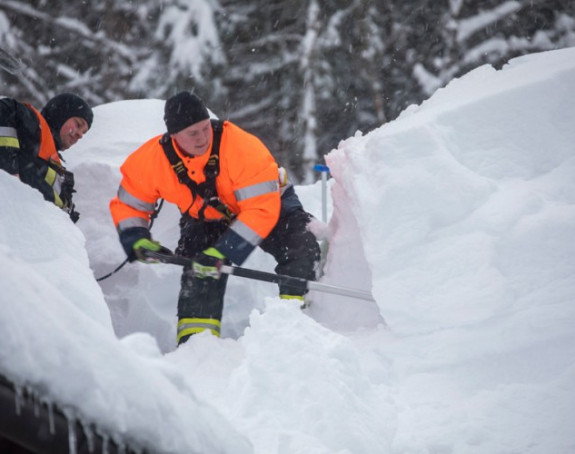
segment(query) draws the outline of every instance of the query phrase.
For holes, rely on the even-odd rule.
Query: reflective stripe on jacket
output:
[[[219,198],[236,217],[216,247],[235,263],[241,263],[249,254],[271,231],[277,222],[280,211],[280,196],[278,180],[278,166],[270,152],[259,139],[226,120],[223,129],[219,154],[220,170],[215,182]],[[160,198],[177,205],[182,213],[188,213],[197,219],[204,200],[198,196],[193,203],[190,188],[180,183],[165,154],[158,136],[148,141],[128,157],[120,169],[123,176],[117,196],[109,203],[112,217],[119,232],[132,227],[147,227],[156,202]],[[211,153],[211,147],[204,155],[192,158],[182,154],[174,142],[174,147],[187,168],[189,177],[200,185],[205,179],[203,169]],[[217,220],[223,218],[222,214],[209,205],[204,212],[206,220]]]

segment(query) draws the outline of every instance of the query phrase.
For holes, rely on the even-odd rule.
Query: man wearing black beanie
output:
[[[170,98],[166,102],[164,112],[164,119],[168,134],[174,134],[191,125],[210,118],[209,112],[200,98],[190,92],[184,91]]]
[[[91,126],[93,119],[93,114],[92,110],[85,100],[74,94],[68,93],[64,93],[51,98],[42,110],[41,113],[48,123],[56,144],[57,150],[66,150],[72,145],[76,143]],[[70,122],[69,120],[75,118],[86,121],[80,126],[76,125],[74,121]],[[67,127],[63,128],[66,123]]]
[[[66,150],[76,143],[90,129],[93,119],[93,111],[83,98],[71,93],[64,93],[51,98],[41,112],[30,104],[20,102],[11,98],[0,99],[0,168],[19,177],[21,181],[39,190],[46,199],[66,211],[75,223],[80,216],[75,210],[72,198],[74,191],[74,175],[63,167],[59,151]]]
[[[316,238],[307,227],[312,217],[305,211],[293,188],[265,145],[256,137],[228,121],[210,120],[209,112],[200,98],[190,92],[180,92],[166,101],[164,115],[167,133],[149,140],[127,158],[121,168],[123,176],[117,195],[110,203],[110,210],[123,247],[130,261],[150,262],[152,254],[172,255],[170,251],[151,238],[149,223],[156,201],[160,198],[177,205],[182,215],[180,222],[181,235],[176,252],[190,259],[182,274],[178,306],[177,344],[183,344],[192,335],[205,331],[220,335],[227,275],[220,273],[221,264],[241,265],[257,246],[277,259],[276,272],[308,280],[315,280],[315,265],[321,255]],[[302,306],[307,289],[294,283],[281,284],[279,290],[280,298],[297,300]]]

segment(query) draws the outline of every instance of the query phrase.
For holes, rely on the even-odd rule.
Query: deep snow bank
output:
[[[575,243],[573,234],[575,223],[575,157],[575,106],[572,100],[575,89],[575,49],[568,49],[515,59],[500,71],[482,67],[451,83],[420,106],[413,106],[397,120],[366,135],[348,139],[327,157],[338,184],[334,189],[359,203],[351,206],[373,278],[374,293],[382,314],[395,333],[419,333],[482,321],[514,311],[547,304],[569,304],[575,297]]]
[[[194,449],[206,452],[252,452],[250,443],[235,431],[224,417],[198,397],[186,384],[180,372],[163,364],[156,342],[149,334],[139,333],[120,340],[115,335],[104,296],[90,269],[83,235],[63,211],[44,201],[39,192],[21,183],[14,177],[0,170],[0,188],[4,198],[0,226],[0,331],[2,339],[0,346],[0,372],[16,385],[21,393],[24,389],[38,395],[38,404],[55,404],[66,412],[71,421],[78,419],[109,434],[121,443],[128,439],[155,452],[190,452]]]
[[[347,139],[326,158],[337,181],[333,188],[335,220],[341,230],[355,230],[359,236],[352,249],[361,247],[366,257],[358,262],[372,273],[374,297],[395,341],[374,337],[373,356],[388,362],[383,382],[394,390],[397,420],[391,452],[524,453],[573,452],[575,442],[568,428],[574,424],[575,342],[573,331],[575,320],[575,108],[575,48],[517,58],[499,72],[484,66],[449,84],[420,106],[412,106],[399,119],[368,134]],[[342,264],[347,261],[349,250],[333,251],[332,262]],[[342,281],[352,264],[328,275],[335,282]]]

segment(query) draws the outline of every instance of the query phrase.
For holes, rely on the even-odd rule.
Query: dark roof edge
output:
[[[7,378],[0,374],[0,440],[3,438],[36,454],[60,454],[74,451],[78,454],[101,453],[106,452],[110,454],[143,454],[147,451],[136,446],[128,441],[122,440],[123,446],[119,446],[110,434],[103,433],[101,428],[90,424],[86,431],[86,423],[82,424],[77,418],[69,419],[60,406],[56,403],[50,406],[41,402],[41,398],[29,391],[21,390]]]

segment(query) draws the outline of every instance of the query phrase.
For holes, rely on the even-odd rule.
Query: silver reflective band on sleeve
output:
[[[120,185],[117,195],[119,200],[131,207],[137,210],[146,212],[150,212],[154,211],[154,204],[146,202],[132,195],[121,186]]]
[[[141,227],[148,228],[148,221],[142,218],[138,217],[132,217],[124,220],[118,223],[117,230],[120,231],[126,230],[126,229],[134,227]]]
[[[0,126],[0,136],[17,138],[17,131],[15,128],[11,127],[4,126]]]
[[[245,187],[234,191],[234,195],[237,201],[240,201],[257,196],[269,193],[276,192],[279,190],[279,182],[276,180],[259,183]]]
[[[239,235],[249,243],[254,246],[258,246],[263,239],[262,237],[240,220],[235,220],[229,228]]]
[[[19,149],[20,145],[16,129],[11,127],[0,127],[0,146],[10,148],[14,148]]]

